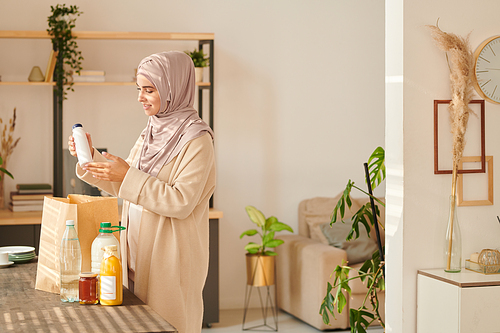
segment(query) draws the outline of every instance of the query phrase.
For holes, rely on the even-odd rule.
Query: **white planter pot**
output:
[[[202,82],[203,80],[203,74],[204,68],[202,67],[195,67],[195,82]]]

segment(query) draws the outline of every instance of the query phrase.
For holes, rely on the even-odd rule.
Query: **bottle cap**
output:
[[[78,128],[79,127],[83,127],[82,124],[78,123],[77,123],[73,125],[72,129]]]
[[[114,231],[112,230],[111,229],[111,223],[109,222],[101,222],[99,232],[106,233],[111,233]],[[103,229],[106,228],[108,229]]]
[[[66,226],[74,226],[74,220],[66,220]]]
[[[127,227],[119,226],[113,226],[112,227],[111,222],[101,222],[99,232],[106,233],[112,233],[118,231],[125,230],[126,228]]]
[[[86,278],[93,277],[97,277],[97,273],[89,272],[83,272],[85,273],[80,273],[79,276],[82,277]]]

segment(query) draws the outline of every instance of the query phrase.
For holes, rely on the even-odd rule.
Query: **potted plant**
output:
[[[384,253],[380,238],[378,217],[380,217],[380,211],[375,201],[385,207],[384,203],[372,195],[372,190],[385,179],[385,150],[378,146],[369,158],[368,163],[364,163],[365,173],[367,179],[368,193],[358,187],[350,179],[332,214],[331,224],[336,223],[340,214],[341,221],[344,217],[346,208],[350,210],[352,203],[350,195],[352,188],[356,189],[369,196],[370,202],[360,208],[352,217],[352,227],[346,239],[348,241],[359,237],[359,224],[363,225],[369,236],[371,228],[375,228],[377,238],[378,250],[374,252],[371,259],[367,260],[357,272],[359,274],[349,277],[350,271],[356,270],[346,264],[336,266],[332,274],[334,278],[333,285],[328,283],[325,297],[320,307],[320,313],[325,324],[329,324],[329,314],[335,317],[334,310],[337,305],[337,312],[341,314],[347,302],[343,292],[352,293],[348,282],[355,279],[359,279],[367,286],[367,293],[363,303],[358,309],[350,308],[349,313],[351,333],[366,332],[366,328],[373,322],[378,321],[385,328],[384,323],[379,312],[378,291],[385,290]],[[370,311],[366,306],[371,306]],[[335,292],[331,292],[336,288]]]
[[[78,7],[73,5],[68,8],[64,5],[59,4],[55,7],[51,6],[52,15],[48,17],[48,21],[49,29],[47,29],[48,34],[52,36],[52,42],[53,48],[57,53],[57,60],[54,75],[54,80],[56,84],[54,89],[59,99],[60,106],[66,95],[66,91],[64,91],[64,85],[67,85],[67,90],[73,91],[73,87],[72,76],[73,72],[79,73],[82,68],[81,65],[83,58],[76,42],[76,37],[72,35],[72,29],[75,27],[76,17],[83,13],[78,10]]]
[[[245,247],[246,253],[247,273],[247,284],[254,286],[266,286],[274,284],[274,269],[276,252],[266,249],[269,248],[274,248],[284,243],[284,241],[279,239],[274,238],[276,232],[285,230],[293,232],[293,229],[285,223],[279,222],[277,218],[273,216],[266,218],[262,212],[253,206],[246,206],[245,208],[250,220],[260,228],[260,231],[256,229],[250,229],[244,232],[240,235],[240,239],[246,236],[253,236],[258,234],[262,243],[249,242]]]
[[[185,51],[186,54],[190,56],[193,61],[195,68],[195,81],[198,82],[202,82],[203,80],[203,68],[208,66],[209,64],[209,59],[205,53],[204,55],[203,50],[196,51],[198,50],[194,49],[191,53],[191,51]]]

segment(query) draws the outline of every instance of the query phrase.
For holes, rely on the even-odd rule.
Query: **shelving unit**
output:
[[[197,83],[198,93],[198,111],[201,118],[203,115],[203,90],[209,90],[209,117],[208,124],[214,129],[214,44],[214,33],[177,33],[155,32],[116,32],[94,31],[74,31],[73,35],[79,40],[119,40],[142,41],[147,40],[198,41],[199,49],[203,49],[206,44],[209,49],[209,82],[203,82]],[[219,297],[218,292],[219,288],[218,269],[218,221],[224,214],[211,208],[209,215],[210,223],[210,260],[207,280],[203,296],[206,310],[204,316],[203,323],[208,326],[219,321]],[[62,107],[58,106],[55,94],[53,94],[53,139],[54,165],[53,182],[54,196],[59,197],[63,196],[63,151],[62,128]],[[38,245],[41,219],[41,212],[14,213],[0,208],[0,227],[4,230],[3,235],[14,233],[19,234],[19,232],[4,232],[13,228],[33,229],[34,243]],[[7,30],[0,32],[0,39],[45,39],[50,41],[51,37],[47,31],[19,31]],[[73,86],[133,86],[136,82],[77,82]],[[0,86],[54,86],[56,82],[28,82],[0,82]],[[210,207],[214,206],[211,201]]]
[[[77,40],[173,40],[198,41],[200,50],[205,45],[209,45],[210,81],[197,84],[199,92],[198,109],[200,116],[203,115],[203,94],[201,93],[203,89],[209,89],[209,125],[214,129],[213,116],[213,102],[214,96],[213,92],[214,72],[214,33],[174,33],[152,32],[128,32],[78,31],[73,33]],[[63,192],[63,161],[62,148],[63,144],[62,135],[62,108],[58,108],[58,104],[54,101],[53,105],[54,109],[53,117],[54,127],[53,140],[54,154],[54,160],[53,187],[55,196],[62,196]],[[0,39],[45,39],[50,40],[51,36],[45,31],[0,31]],[[103,86],[112,85],[116,86],[123,85],[135,85],[134,82],[81,82],[73,84],[76,86]],[[47,83],[43,82],[0,82],[0,85],[39,85],[41,86],[54,85],[54,82]]]

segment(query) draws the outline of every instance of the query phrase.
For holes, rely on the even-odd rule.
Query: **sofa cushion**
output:
[[[305,220],[309,228],[310,238],[314,240],[318,241],[324,244],[329,245],[329,242],[325,236],[321,228],[322,225],[330,222],[330,216],[328,215],[317,215],[315,216],[307,216],[306,215]]]
[[[346,242],[346,238],[352,226],[352,221],[347,219],[345,224],[339,221],[330,226],[329,222],[320,225],[321,230],[330,245],[345,250],[347,253],[347,258],[349,262],[349,265],[352,265],[363,262],[371,258],[373,253],[378,249],[378,247],[375,239],[369,237],[364,226],[360,225],[359,230],[360,234],[358,238]]]

